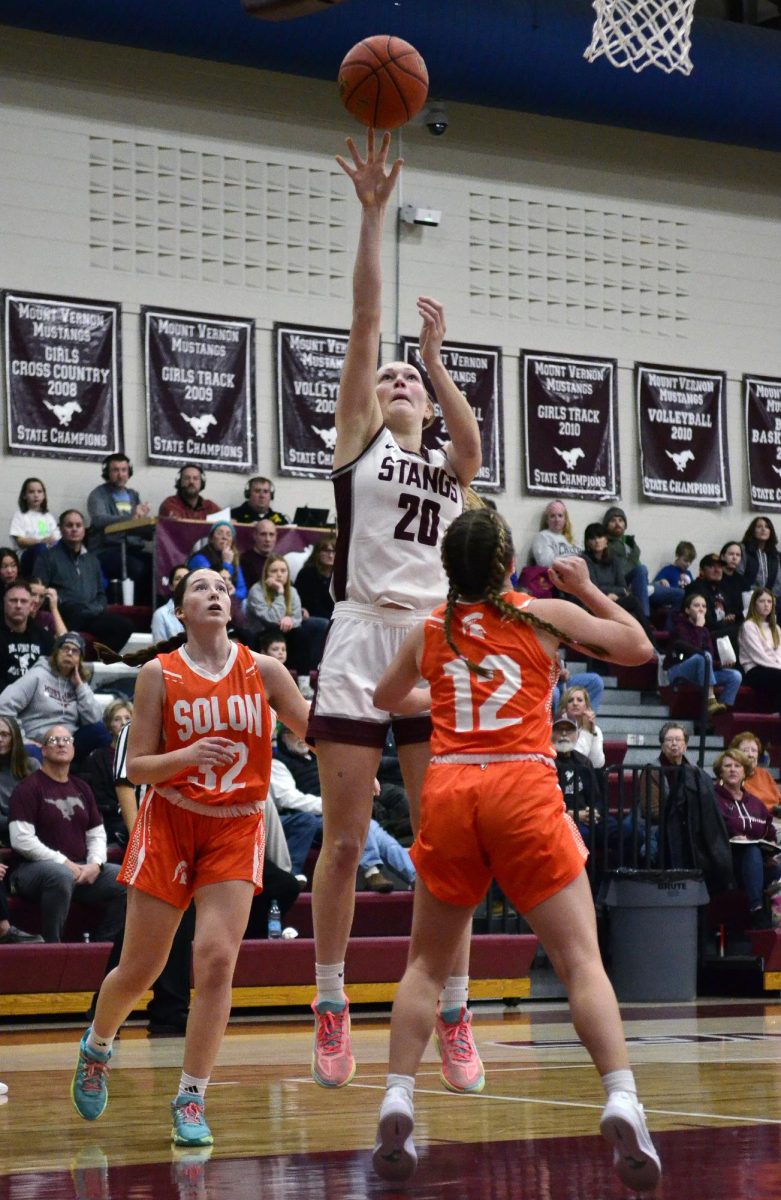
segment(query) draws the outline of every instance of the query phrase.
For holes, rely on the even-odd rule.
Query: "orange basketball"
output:
[[[387,35],[377,35],[365,39],[353,47],[344,58],[339,71],[338,84],[342,101],[349,112],[365,125],[384,130],[392,130],[406,123],[424,107],[428,92],[428,74],[425,62],[414,47],[398,37]]]

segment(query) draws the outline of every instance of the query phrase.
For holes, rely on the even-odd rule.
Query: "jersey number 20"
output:
[[[494,730],[521,723],[523,718],[519,716],[509,717],[499,717],[497,711],[513,699],[521,689],[522,684],[520,666],[515,660],[505,655],[488,655],[481,660],[480,665],[490,670],[500,673],[501,681],[498,686],[478,707],[475,720],[475,708],[473,692],[473,682],[491,683],[474,676],[463,659],[454,659],[444,664],[443,671],[454,681],[455,731],[461,734],[475,730]]]
[[[394,537],[399,540],[416,541],[424,545],[433,546],[437,545],[440,514],[440,505],[435,501],[425,498],[421,501],[421,497],[413,493],[400,493],[398,507],[408,510],[397,524],[394,531]],[[409,527],[418,519],[417,533],[413,532]]]

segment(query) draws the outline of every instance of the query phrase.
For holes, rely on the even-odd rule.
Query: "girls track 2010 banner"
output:
[[[145,307],[141,310],[142,322],[149,461],[156,464],[180,464],[190,459],[225,471],[244,472],[256,468],[254,396],[254,320],[168,311]]]
[[[498,491],[503,489],[505,469],[502,438],[503,430],[502,387],[502,353],[500,348],[471,344],[444,343],[441,352],[442,361],[456,384],[466,397],[473,411],[479,427],[482,447],[482,463],[472,484],[480,491]],[[450,438],[438,404],[435,403],[436,420],[424,433],[424,443],[432,449],[442,447]],[[433,394],[419,351],[418,339],[403,337],[401,341],[401,360],[417,367],[427,385],[429,392]]]
[[[744,375],[743,384],[750,504],[752,508],[776,510],[781,510],[781,379]]]
[[[9,449],[10,453],[84,460],[99,460],[121,448],[121,395],[120,306],[116,303],[3,292],[6,399]]]
[[[317,327],[298,327],[276,322],[274,330],[280,462],[280,474],[299,477],[327,477],[331,474],[336,437],[335,418],[336,402],[348,339],[346,331]]]
[[[618,462],[617,365],[615,360],[524,351],[521,357],[521,386],[525,452],[526,487],[530,493],[596,499],[614,499],[620,494],[620,478]]]
[[[723,505],[730,503],[730,480],[726,442],[725,409],[726,373],[637,363],[635,383],[641,458],[642,496],[649,501],[702,505]]]

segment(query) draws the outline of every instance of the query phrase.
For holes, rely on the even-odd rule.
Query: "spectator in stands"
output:
[[[10,798],[10,834],[12,847],[25,860],[14,871],[14,884],[18,894],[41,904],[41,927],[45,942],[60,942],[72,899],[99,907],[102,913],[95,940],[110,941],[123,928],[125,909],[125,889],[116,881],[120,866],[107,862],[106,833],[91,790],[87,784],[69,773],[74,754],[74,742],[70,732],[63,724],[55,724],[44,734],[42,767],[16,786]]]
[[[591,523],[586,527],[585,534],[586,548],[582,556],[586,562],[591,580],[598,589],[637,619],[653,644],[653,631],[649,625],[645,610],[627,585],[624,566],[625,556],[613,557],[605,527],[598,523]]]
[[[280,812],[284,827],[286,813],[303,811],[319,817],[317,837],[322,833],[322,802],[317,761],[308,744],[291,731],[283,728],[279,735],[272,770],[269,793]],[[366,890],[385,894],[393,890],[393,883],[382,874],[381,867],[385,864],[410,887],[415,880],[415,870],[408,852],[372,818],[369,825],[360,865]],[[290,848],[296,871],[296,856]]]
[[[202,568],[210,568],[222,575],[228,587],[232,600],[241,605],[247,598],[247,587],[240,563],[240,558],[235,539],[235,532],[231,523],[223,519],[214,523],[209,533],[206,543],[189,558],[187,565],[189,572]]]
[[[253,897],[244,939],[263,939],[269,936],[269,915],[272,902],[276,900],[280,910],[281,921],[294,903],[307,880],[305,874],[293,875],[291,857],[281,820],[272,800],[269,796],[264,803],[264,823],[265,841],[262,882],[262,891]]]
[[[181,579],[190,572],[185,562],[174,566],[169,573],[169,585],[172,595],[163,605],[156,609],[152,616],[151,631],[153,642],[162,642],[183,633],[184,627],[175,614],[175,606],[173,598],[173,592]]]
[[[759,765],[764,753],[762,742],[757,735],[749,731],[742,731],[733,737],[728,749],[740,751],[749,762],[751,769],[749,773],[751,793],[761,800],[767,809],[777,818],[781,818],[781,790],[777,781],[766,767]]]
[[[550,566],[556,558],[583,553],[583,548],[575,543],[571,520],[565,504],[558,500],[553,500],[545,507],[540,526],[540,532],[535,535],[531,549],[531,557],[534,564],[544,567]]]
[[[686,757],[689,734],[678,722],[670,721],[662,725],[659,732],[660,754],[654,762],[647,765],[641,777],[641,819],[645,822],[649,864],[672,869],[701,869],[711,895],[733,886],[732,863],[729,842],[723,818],[715,798],[711,781],[704,771]],[[664,846],[659,848],[660,828],[664,830]]]
[[[10,923],[10,912],[5,881],[8,870],[7,864],[0,862],[0,945],[40,943],[44,940],[42,936],[24,931]],[[0,1095],[4,1095],[8,1088],[3,1083],[0,1087]]]
[[[9,832],[9,804],[10,796],[16,785],[39,767],[39,760],[27,754],[19,726],[12,717],[0,717],[0,844],[6,847],[10,845]]]
[[[119,522],[150,517],[151,511],[149,504],[142,502],[138,491],[128,486],[133,470],[130,460],[124,453],[115,453],[108,456],[103,463],[102,476],[104,482],[90,492],[87,503],[90,525],[88,543],[90,550],[96,553],[106,578],[111,579],[130,578],[135,586],[136,603],[149,603],[151,599],[152,561],[146,543],[152,535],[152,526],[136,534],[127,532],[107,533],[105,528]],[[124,544],[124,565],[122,552]]]
[[[706,625],[707,602],[704,596],[696,592],[690,592],[685,598],[683,611],[675,616],[671,633],[671,642],[665,658],[665,665],[671,685],[680,679],[700,687],[708,685],[708,712],[712,714],[722,712],[733,705],[741,682],[741,673],[731,668],[713,667],[718,658],[711,635]],[[717,685],[721,690],[721,700],[717,700],[714,689]]]
[[[585,690],[588,696],[591,709],[596,713],[599,709],[605,689],[604,681],[601,675],[594,671],[571,673],[564,660],[563,654],[560,650],[557,654],[560,668],[558,680],[552,694],[551,711],[557,712],[565,684],[571,687],[577,687]]]
[[[30,585],[21,579],[6,588],[3,597],[3,623],[0,627],[0,690],[22,677],[40,657],[50,655],[54,646],[54,639],[51,633],[35,624],[31,616],[33,604]]]
[[[133,704],[127,700],[115,700],[108,705],[103,714],[103,722],[111,738],[110,743],[96,748],[85,760],[78,771],[78,775],[90,785],[105,827],[108,843],[121,847],[126,847],[137,812],[137,806],[134,795],[130,803],[119,793],[114,777],[114,763],[118,738],[122,730],[132,720]]]
[[[578,725],[572,717],[562,714],[557,717],[552,726],[552,742],[556,752],[556,767],[559,783],[567,808],[572,814],[584,839],[590,850],[594,849],[593,833],[604,818],[604,800],[595,768],[586,755],[577,749]]]
[[[101,722],[101,708],[93,692],[80,675],[85,646],[79,633],[69,632],[56,640],[52,654],[47,658],[40,658],[29,671],[0,693],[0,714],[17,718],[22,726],[26,741],[41,744],[47,731],[54,721],[66,727],[68,733],[77,738],[77,754],[81,758],[98,745],[109,741],[108,735]]]
[[[164,499],[159,508],[159,516],[176,519],[203,521],[210,515],[220,510],[218,504],[202,496],[206,481],[205,472],[199,464],[188,463],[181,468],[176,478],[175,484],[176,490],[175,494]]]
[[[245,524],[255,523],[261,520],[269,520],[276,526],[283,526],[289,524],[288,518],[283,514],[273,509],[272,504],[275,492],[273,482],[266,477],[256,476],[249,479],[244,492],[244,504],[230,509],[231,519],[235,522]]]
[[[303,610],[311,617],[320,617],[330,621],[334,606],[330,588],[333,571],[336,546],[336,541],[334,535],[327,535],[316,542],[309,557],[296,576],[295,586],[301,600]]]
[[[29,580],[31,599],[31,619],[36,628],[47,631],[55,637],[59,637],[68,630],[59,609],[59,598],[55,588],[45,586],[40,578],[33,576]]]
[[[20,574],[19,561],[18,557],[15,551],[9,547],[0,547],[0,589],[4,589],[17,580]]]
[[[772,703],[777,712],[781,706],[781,636],[778,629],[776,613],[776,597],[768,586],[755,588],[752,594],[746,618],[740,628],[738,640],[739,646],[739,657],[746,684]]]
[[[709,553],[701,558],[699,564],[699,576],[686,588],[686,598],[694,593],[704,596],[707,605],[705,625],[714,637],[727,635],[736,641],[738,628],[743,619],[742,600],[739,588],[735,589],[734,580],[725,581],[723,565],[719,554]]]
[[[719,554],[722,564],[722,581],[733,579],[738,583],[742,592],[743,582],[739,572],[742,559],[742,543],[735,541],[728,541],[722,547]]]
[[[627,533],[627,518],[624,510],[616,506],[612,506],[607,509],[603,522],[607,537],[607,544],[612,558],[621,563],[626,583],[637,601],[646,618],[650,611],[649,595],[658,604],[666,604],[665,589],[659,584],[649,585],[648,569],[640,560],[641,551],[634,536]]]
[[[262,580],[250,589],[247,601],[247,623],[251,631],[262,633],[274,627],[286,635],[296,674],[308,674],[319,665],[329,621],[320,617],[303,618],[301,602],[296,588],[290,583],[288,566],[283,556],[271,554],[266,561]]]
[[[62,617],[70,629],[88,633],[118,653],[133,633],[133,623],[125,616],[107,611],[108,605],[98,558],[86,549],[84,543],[86,530],[83,515],[77,509],[67,509],[60,516],[61,542],[40,557],[39,573],[44,585],[56,588]]]
[[[45,486],[41,480],[35,477],[28,477],[22,484],[18,499],[18,506],[11,519],[9,532],[12,540],[21,554],[25,572],[29,573],[37,553],[53,546],[59,539],[59,531],[55,517],[49,511]]]
[[[752,928],[772,928],[772,921],[764,903],[764,886],[781,878],[781,867],[764,856],[760,841],[776,845],[776,834],[771,815],[761,801],[749,791],[751,764],[739,750],[726,750],[716,758],[713,769],[717,781],[714,791],[729,835],[736,879],[745,891],[749,905],[749,921]]]
[[[781,594],[781,577],[778,538],[770,518],[761,516],[753,519],[744,534],[742,543],[743,555],[739,571],[742,576],[742,587],[746,591],[758,586],[767,587],[776,595]],[[0,575],[2,570],[2,564],[0,559]]]
[[[676,547],[673,562],[661,568],[654,578],[653,583],[656,589],[651,601],[654,605],[657,596],[659,597],[656,607],[662,604],[679,612],[683,602],[685,588],[694,580],[690,567],[696,556],[696,549],[690,541],[680,541]],[[663,592],[658,592],[658,588],[667,589]]]
[[[262,580],[263,571],[267,557],[275,551],[277,539],[277,528],[270,520],[262,519],[254,526],[252,547],[240,554],[240,563],[248,589]]]
[[[588,694],[584,687],[570,686],[563,695],[558,707],[558,718],[566,717],[573,721],[577,730],[577,736],[574,749],[581,755],[595,768],[602,768],[605,764],[603,733],[596,721],[595,713],[591,707]]]

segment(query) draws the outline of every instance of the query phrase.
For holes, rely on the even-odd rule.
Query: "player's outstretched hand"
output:
[[[591,584],[587,566],[584,560],[577,556],[574,555],[555,559],[548,569],[549,576],[557,589],[580,598]]]
[[[419,296],[417,306],[422,322],[419,344],[421,357],[427,366],[439,358],[446,331],[443,305],[432,297]]]
[[[364,208],[383,208],[387,203],[392,193],[403,164],[403,159],[397,159],[386,172],[386,167],[391,138],[389,132],[384,134],[378,151],[375,151],[375,132],[370,127],[367,133],[366,158],[362,157],[352,138],[346,140],[352,159],[352,165],[340,155],[336,155],[336,161],[352,181],[358,198]]]

